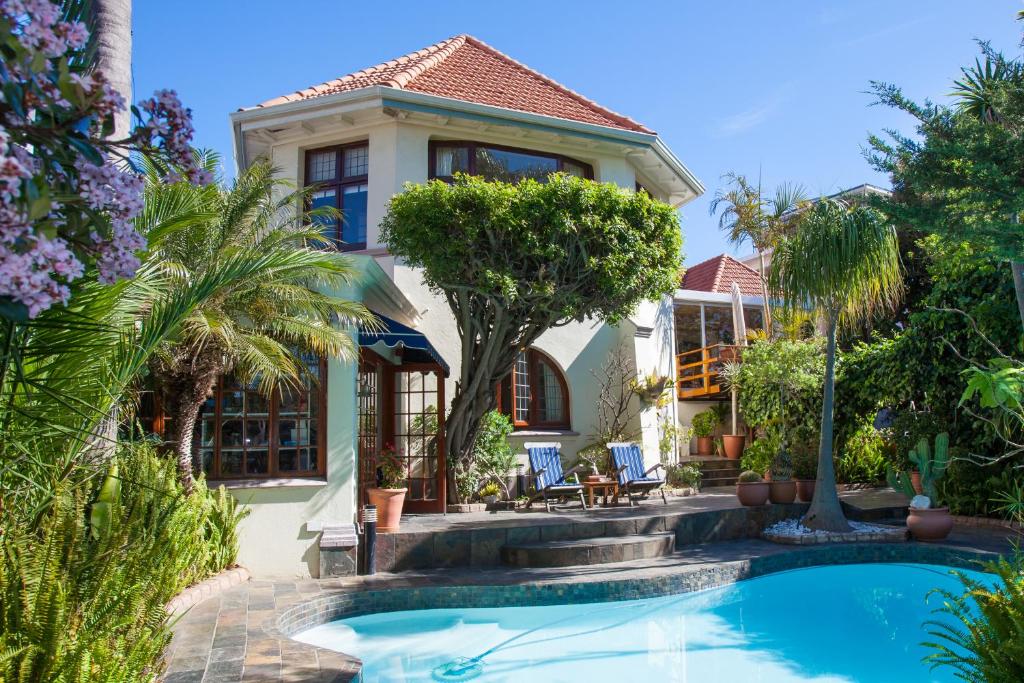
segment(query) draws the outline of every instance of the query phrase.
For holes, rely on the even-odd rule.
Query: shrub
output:
[[[777,436],[769,435],[757,439],[745,449],[740,461],[740,465],[743,469],[757,472],[763,474],[770,469],[779,451],[780,441]]]
[[[798,480],[812,480],[816,479],[817,473],[817,453],[807,445],[804,445],[793,449],[792,457],[793,471],[793,477]]]
[[[745,423],[773,435],[785,435],[787,444],[817,443],[820,427],[824,374],[824,353],[821,339],[811,341],[761,340],[744,349],[743,360],[739,370],[740,406]]]
[[[152,681],[160,672],[160,655],[171,638],[165,604],[184,588],[235,561],[235,524],[243,515],[223,490],[209,495],[201,479],[194,495],[183,497],[174,462],[156,455],[149,444],[132,444],[123,448],[105,481],[58,489],[51,505],[33,527],[13,518],[11,510],[4,511],[0,563],[0,680],[91,682]]]
[[[666,480],[669,486],[680,488],[699,488],[702,478],[702,473],[699,467],[693,464],[686,464],[684,465],[670,465],[666,467]]]
[[[876,483],[885,479],[888,462],[886,444],[882,434],[869,422],[861,425],[847,440],[835,459],[836,478],[838,483]]]
[[[692,426],[695,437],[702,438],[712,437],[721,420],[717,412],[710,408],[695,415],[692,420]]]
[[[508,476],[516,467],[517,461],[508,440],[513,430],[513,426],[508,417],[497,411],[491,411],[483,416],[474,449],[474,464],[479,475],[490,482],[498,485],[509,497]]]

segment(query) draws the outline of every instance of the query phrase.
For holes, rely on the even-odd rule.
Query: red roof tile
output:
[[[757,272],[734,258],[726,254],[722,254],[688,268],[685,273],[681,285],[681,289],[720,293],[731,293],[731,286],[734,281],[739,284],[741,292],[744,296],[762,296],[760,277]]]
[[[652,134],[651,130],[628,118],[607,109],[505,55],[472,36],[460,35],[396,59],[321,84],[261,103],[257,107],[265,107],[349,91],[376,85],[401,89],[586,123]]]

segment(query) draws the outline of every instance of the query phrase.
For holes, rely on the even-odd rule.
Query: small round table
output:
[[[611,498],[611,505],[618,505],[618,500],[619,486],[615,479],[608,478],[600,481],[583,481],[582,484],[587,494],[588,503],[589,507],[594,507],[595,493],[599,496],[603,496],[603,505],[609,505],[609,498]]]

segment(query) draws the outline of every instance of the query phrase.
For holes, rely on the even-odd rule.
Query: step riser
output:
[[[508,565],[523,568],[536,568],[602,564],[660,557],[672,554],[675,550],[675,538],[673,534],[655,537],[637,537],[636,541],[612,544],[590,545],[582,545],[571,547],[539,548],[519,548],[506,546],[502,550],[502,561]]]

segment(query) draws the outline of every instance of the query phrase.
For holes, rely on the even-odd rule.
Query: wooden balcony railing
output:
[[[719,372],[725,362],[735,357],[737,347],[732,345],[716,344],[682,353],[676,356],[676,391],[678,399],[715,397],[724,390],[719,382]]]

